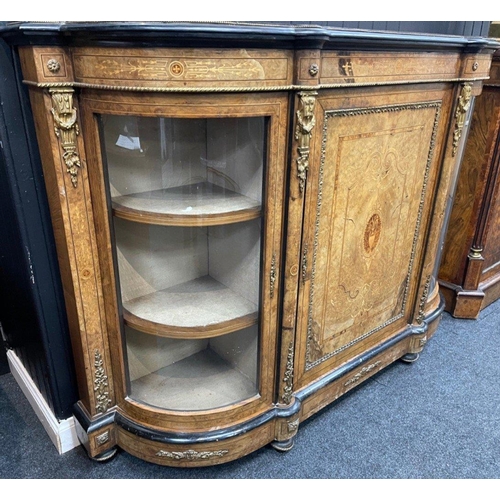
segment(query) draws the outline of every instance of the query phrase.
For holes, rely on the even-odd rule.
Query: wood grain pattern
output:
[[[285,51],[265,50],[241,50],[231,49],[211,50],[189,49],[134,49],[124,48],[118,52],[112,49],[102,48],[82,48],[72,49],[75,78],[77,82],[121,86],[181,87],[187,85],[191,87],[228,85],[236,87],[255,87],[281,86],[291,84],[291,53]]]
[[[277,305],[281,295],[276,287],[272,297],[269,284],[272,262],[274,279],[280,281],[280,254],[282,234],[284,177],[279,173],[283,171],[286,148],[287,97],[282,94],[207,96],[141,95],[121,93],[86,91],[82,97],[84,119],[83,126],[92,141],[92,158],[89,162],[89,175],[96,197],[96,217],[102,230],[98,232],[100,248],[111,248],[112,243],[109,222],[108,202],[102,159],[99,149],[99,137],[95,115],[102,113],[115,113],[150,116],[191,117],[212,117],[269,116],[266,162],[263,250],[260,328],[260,396],[228,407],[207,412],[190,412],[188,421],[185,412],[165,412],[131,400],[127,395],[126,371],[123,361],[117,302],[115,266],[109,252],[100,252],[101,265],[110,273],[106,276],[105,297],[107,314],[110,322],[110,328],[112,359],[117,360],[114,375],[121,390],[117,397],[121,408],[132,418],[171,430],[182,428],[191,431],[202,431],[221,425],[228,425],[236,420],[244,420],[260,413],[272,403],[275,374],[273,360],[276,354],[278,323]],[[233,322],[228,331],[248,323],[238,325]],[[148,332],[148,325],[141,325],[140,330]],[[202,337],[207,334],[198,332]]]
[[[298,364],[300,386],[305,384],[360,349],[373,345],[390,332],[395,332],[413,321],[415,295],[428,219],[434,195],[439,156],[436,146],[436,138],[439,132],[442,100],[446,94],[436,89],[428,92],[403,92],[383,95],[384,105],[380,105],[382,92],[345,95],[343,99],[332,94],[318,99],[317,125],[321,134],[314,139],[323,146],[316,156],[308,185],[303,243],[309,254],[306,276],[299,291],[298,330],[300,350]]]
[[[364,51],[244,49],[153,48],[72,46],[22,48],[24,79],[44,85],[50,82],[80,86],[75,100],[81,132],[77,139],[82,166],[76,189],[65,171],[61,145],[53,132],[50,95],[36,88],[31,92],[55,230],[75,354],[83,412],[91,422],[104,413],[106,417],[83,438],[93,457],[116,444],[135,456],[157,464],[182,467],[215,465],[239,458],[275,440],[283,444],[294,438],[300,423],[405,354],[421,352],[439,324],[440,294],[435,277],[444,221],[459,160],[453,153],[454,113],[464,78],[470,78],[474,95],[479,93],[490,64],[491,54],[444,50]],[[158,187],[151,181],[147,188],[115,193],[109,189],[99,115],[165,117],[181,120],[253,117],[265,117],[266,139],[263,204],[221,213],[214,211],[192,217],[178,216],[173,208],[149,209],[122,199],[124,194],[150,193]],[[121,300],[118,257],[114,247],[120,224],[170,230],[167,226],[230,225],[262,217],[259,310],[210,325],[175,326],[127,311],[127,304],[143,294]],[[164,364],[129,377],[124,326],[127,322],[153,342],[191,342],[201,349],[212,339],[253,324],[259,335],[258,387],[222,397],[220,407],[206,409],[203,401],[166,404],[174,410],[146,404],[148,388],[140,385],[148,376],[164,369]],[[155,386],[155,401],[171,401]],[[58,77],[51,69],[50,59],[59,60]],[[197,439],[216,433],[226,433],[223,439]],[[487,275],[493,289],[500,289],[493,273]],[[495,267],[494,250],[483,255]],[[500,235],[492,229],[492,239],[496,248]],[[307,110],[315,112],[304,125]],[[492,183],[486,191],[497,197]],[[189,346],[190,356],[202,352]]]
[[[459,174],[439,271],[439,277],[441,284],[446,291],[446,310],[457,317],[475,319],[482,309],[499,297],[496,284],[500,275],[500,233],[498,222],[500,215],[500,200],[498,182],[499,168],[500,93],[495,84],[500,66],[500,61],[497,57],[493,62],[491,72],[492,78],[485,86],[482,93],[476,100],[464,153],[461,169]]]
[[[428,80],[441,80],[449,78],[456,78],[461,59],[458,54],[454,55],[433,53],[405,53],[401,54],[387,53],[363,53],[349,52],[340,56],[336,53],[325,51],[322,55],[321,77],[319,81],[323,84],[346,83],[356,84],[363,83],[371,83],[376,84],[381,81],[388,82]]]

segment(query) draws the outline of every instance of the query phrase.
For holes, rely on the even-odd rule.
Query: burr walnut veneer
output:
[[[470,127],[458,180],[439,273],[441,288],[446,301],[446,310],[456,317],[472,319],[476,319],[482,309],[500,297],[500,211],[499,180],[500,158],[499,154],[500,102],[500,52],[494,55],[489,79],[485,83],[482,94],[476,99]]]
[[[241,25],[123,24],[62,24],[25,27],[17,41],[25,83],[29,87],[56,238],[81,397],[75,408],[80,437],[91,458],[108,458],[117,447],[154,463],[183,467],[211,465],[233,460],[270,443],[280,450],[290,449],[301,422],[396,360],[414,361],[436,329],[443,308],[435,272],[471,103],[489,72],[493,41],[455,37],[427,37],[323,29]]]

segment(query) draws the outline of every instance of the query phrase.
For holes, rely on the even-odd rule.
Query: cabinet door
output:
[[[319,94],[315,104],[315,124],[311,134],[309,165],[307,176],[301,256],[302,261],[298,300],[296,375],[296,389],[300,388],[310,381],[375,346],[413,323],[420,298],[417,294],[420,285],[430,212],[435,194],[441,145],[439,128],[444,126],[449,107],[450,91],[441,85],[373,90],[364,89]]]
[[[227,414],[227,425],[231,424],[230,415],[250,415],[272,406],[277,324],[278,278],[280,257],[285,143],[286,98],[279,95],[202,97],[194,96],[109,95],[89,92],[83,97],[85,126],[94,144],[89,175],[100,222],[100,260],[105,274],[110,348],[114,358],[113,375],[122,389],[119,404],[127,414],[137,419],[203,429],[220,419],[221,411]],[[201,417],[185,421],[186,412]]]

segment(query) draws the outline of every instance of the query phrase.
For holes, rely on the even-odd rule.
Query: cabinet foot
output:
[[[115,456],[117,452],[117,448],[115,447],[107,451],[93,457],[89,455],[89,458],[94,461],[101,462],[105,462],[110,460]]]
[[[294,436],[289,439],[282,441],[275,441],[271,442],[271,446],[275,449],[279,451],[284,452],[291,450],[293,448],[295,440],[295,436]]]
[[[417,361],[419,359],[420,353],[408,353],[402,357],[401,360],[402,361],[406,363],[413,363]]]

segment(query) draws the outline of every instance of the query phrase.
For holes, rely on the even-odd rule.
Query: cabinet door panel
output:
[[[230,425],[237,414],[247,419],[269,408],[273,403],[274,365],[277,337],[282,212],[286,134],[287,100],[283,94],[219,96],[111,95],[89,91],[83,95],[83,127],[90,140],[89,174],[99,226],[99,247],[116,247],[114,259],[111,252],[100,252],[101,266],[109,271],[105,297],[112,355],[117,365],[113,374],[119,388],[119,407],[134,419],[175,430],[179,426],[192,431],[206,430],[223,421]],[[186,423],[186,411],[195,416]],[[130,135],[135,141],[124,142]]]
[[[318,126],[315,139],[315,154],[312,159],[307,187],[304,231],[302,249],[302,282],[299,291],[299,342],[305,346],[299,353],[299,376],[319,365],[331,367],[362,349],[363,351],[412,322],[416,287],[421,267],[420,258],[426,230],[426,214],[434,196],[429,180],[435,181],[435,142],[442,102],[435,93],[423,94],[414,92],[393,97],[394,103],[378,105],[376,97],[361,96],[348,99],[319,98],[316,107],[316,119]]]

